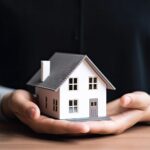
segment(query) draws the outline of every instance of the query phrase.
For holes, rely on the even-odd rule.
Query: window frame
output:
[[[70,91],[77,91],[78,89],[78,78],[76,77],[71,77],[71,79],[70,77],[68,81],[69,87],[68,86],[69,90]]]
[[[68,111],[69,109],[69,113],[78,113],[78,99],[69,99],[68,105],[69,107]]]
[[[97,90],[98,88],[98,78],[96,77],[89,77],[88,80],[88,89],[91,90]]]

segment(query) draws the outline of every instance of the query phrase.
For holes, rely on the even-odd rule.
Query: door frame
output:
[[[90,98],[89,101],[89,117],[92,118],[97,118],[98,116],[98,98]]]

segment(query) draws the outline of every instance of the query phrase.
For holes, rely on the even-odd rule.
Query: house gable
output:
[[[86,60],[83,60],[76,68],[68,77],[62,85],[61,85],[60,89],[62,89],[61,87],[65,87],[67,89],[64,91],[68,92],[67,91],[69,92],[80,92],[81,89],[84,90],[93,92],[99,90],[100,86],[99,88],[100,85],[106,88],[106,84],[96,72],[91,67],[87,62]],[[77,86],[77,90],[72,90],[70,91],[69,88],[69,79],[72,78],[77,78],[78,83],[77,84],[78,88]],[[97,82],[98,88],[96,89],[90,90],[89,87],[89,78],[93,77],[91,78],[95,77],[97,78]]]
[[[89,114],[89,99],[94,98],[96,98],[100,100],[98,107],[100,108],[98,114],[99,112],[99,116],[106,116],[106,85],[105,83],[90,66],[86,61],[87,60],[83,60],[69,76],[61,86],[60,89],[60,119],[71,118],[87,118]],[[78,112],[73,113],[69,113],[69,100],[77,100],[78,102]],[[69,90],[69,79],[72,78],[77,78],[78,80],[78,84],[77,82],[78,87],[77,90]],[[92,77],[97,77],[97,84],[98,88],[96,89],[89,90],[89,78]],[[86,108],[88,109],[83,109]]]

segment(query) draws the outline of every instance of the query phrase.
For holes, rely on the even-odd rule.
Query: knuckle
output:
[[[17,101],[21,99],[22,98],[24,94],[22,93],[25,91],[21,90],[17,90],[13,92],[12,91],[11,96],[10,103],[13,104]]]
[[[18,93],[18,91],[15,91],[11,93],[11,96],[9,100],[9,106],[12,106],[10,107],[15,108],[15,104],[18,98],[19,98]]]
[[[22,112],[22,107],[19,106],[21,105],[17,102],[20,101],[21,95],[20,90],[17,90],[13,92],[12,91],[11,96],[9,100],[9,105],[13,112],[19,112],[17,113]]]
[[[15,100],[19,98],[20,94],[20,90],[17,90],[13,92],[11,96],[13,101],[14,100]]]

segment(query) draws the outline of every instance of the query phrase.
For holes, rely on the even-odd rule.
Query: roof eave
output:
[[[114,90],[116,90],[115,86],[109,81],[106,77],[97,67],[90,59],[87,55],[86,55],[84,59],[85,59],[85,60],[92,68],[103,81],[106,85],[107,89]]]

